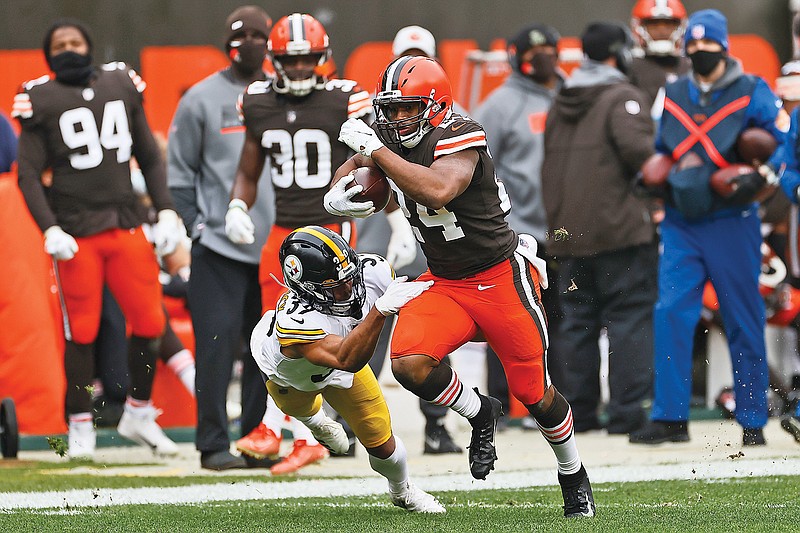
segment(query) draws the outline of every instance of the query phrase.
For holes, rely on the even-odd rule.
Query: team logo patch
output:
[[[303,272],[302,265],[297,257],[293,255],[288,255],[284,260],[283,267],[284,273],[294,281],[299,281],[302,277]]]
[[[94,90],[91,88],[85,88],[82,92],[81,94],[85,101],[92,101],[95,95]]]
[[[703,24],[695,24],[691,29],[691,36],[693,40],[699,40],[705,38],[705,28]]]
[[[297,114],[296,111],[292,110],[288,110],[286,115],[286,119],[289,124],[291,124],[295,122],[297,118]]]
[[[626,111],[631,115],[637,115],[641,112],[641,108],[639,103],[633,100],[627,100],[624,105]]]

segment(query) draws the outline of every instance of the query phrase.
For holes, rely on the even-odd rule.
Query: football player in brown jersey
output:
[[[14,101],[13,114],[21,123],[19,146],[19,184],[29,209],[44,234],[45,251],[54,258],[65,310],[65,363],[68,386],[65,405],[69,420],[69,456],[92,458],[97,441],[92,418],[91,384],[94,373],[94,343],[99,329],[103,283],[108,285],[124,312],[132,331],[128,356],[131,384],[124,413],[117,428],[120,434],[166,456],[177,453],[177,447],[154,421],[159,413],[150,401],[158,345],[165,330],[166,317],[162,308],[157,259],[141,228],[145,216],[132,189],[129,161],[133,154],[139,162],[159,218],[153,233],[158,252],[170,253],[185,234],[166,188],[164,163],[145,118],[141,97],[146,83],[124,63],[110,63],[98,68],[92,66],[92,40],[81,22],[67,20],[54,23],[46,33],[43,52],[55,76],[47,76],[25,83]],[[47,167],[52,168],[52,183],[46,193],[40,177]]]
[[[451,87],[442,67],[431,58],[403,56],[391,62],[380,78],[374,101],[376,120],[374,129],[358,121],[349,120],[342,125],[339,138],[358,153],[336,171],[330,192],[325,197],[326,210],[342,215],[362,216],[374,207],[368,202],[353,203],[342,178],[359,166],[379,166],[391,180],[397,202],[414,229],[430,268],[417,279],[435,281],[434,285],[400,311],[391,347],[392,371],[400,383],[423,399],[448,407],[468,419],[473,428],[469,452],[470,471],[475,479],[484,479],[494,467],[496,421],[502,413],[500,401],[464,387],[452,367],[440,362],[444,356],[472,338],[484,338],[497,353],[509,379],[510,392],[527,407],[556,455],[566,517],[594,516],[595,508],[589,479],[577,452],[570,405],[549,381],[546,362],[547,337],[546,320],[539,290],[548,286],[543,261],[536,257],[536,241],[530,236],[514,234],[504,219],[511,206],[502,184],[496,177],[481,125],[452,112]]]
[[[323,208],[322,200],[329,187],[334,169],[341,165],[351,154],[349,147],[337,140],[340,124],[349,118],[359,119],[371,113],[369,94],[351,80],[329,80],[322,74],[330,58],[329,38],[321,23],[307,14],[295,13],[278,20],[271,30],[267,44],[268,53],[276,72],[276,79],[252,83],[242,96],[240,107],[246,129],[245,140],[235,178],[226,220],[226,233],[232,242],[244,244],[253,242],[254,226],[247,210],[255,203],[258,180],[268,158],[275,198],[275,220],[261,254],[259,272],[263,311],[273,309],[284,288],[279,281],[283,278],[278,253],[281,243],[295,228],[307,225],[321,225],[341,235],[353,247],[355,243],[355,227],[350,216],[332,215]],[[294,449],[283,461],[271,469],[273,473],[289,473],[328,454],[308,433],[302,438],[296,435]],[[284,416],[270,399],[265,417],[279,428]],[[247,436],[236,446],[247,454]],[[293,429],[304,432],[302,424],[293,420]]]

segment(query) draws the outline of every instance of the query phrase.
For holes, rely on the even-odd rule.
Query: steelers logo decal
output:
[[[289,255],[284,259],[283,268],[285,274],[290,278],[295,281],[299,281],[302,277],[302,265],[297,257],[293,255]]]

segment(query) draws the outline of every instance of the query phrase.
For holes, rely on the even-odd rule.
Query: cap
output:
[[[604,61],[617,53],[621,48],[625,46],[629,39],[625,28],[620,24],[612,22],[595,22],[586,27],[581,37],[583,52],[589,59],[597,61]]]
[[[689,18],[688,25],[684,40],[685,44],[693,40],[708,39],[716,42],[720,44],[724,50],[728,50],[728,38],[727,19],[720,11],[713,9],[707,9],[695,12]]]
[[[270,29],[272,25],[272,21],[268,14],[260,7],[252,5],[246,5],[238,8],[233,11],[226,20],[226,35],[225,44],[229,44],[235,35],[248,30],[260,33],[266,38],[269,36]]]
[[[436,56],[436,42],[434,37],[431,32],[426,29],[415,25],[402,28],[398,31],[392,44],[392,53],[397,57],[402,55],[407,51],[413,49],[419,49],[428,56],[432,58]]]

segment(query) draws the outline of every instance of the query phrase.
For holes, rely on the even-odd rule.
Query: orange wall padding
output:
[[[42,235],[29,213],[17,184],[16,172],[0,174],[0,239],[3,257],[0,261],[0,384],[0,397],[11,397],[15,403],[20,434],[42,435],[65,432],[64,401],[66,386],[63,361],[63,332],[51,262],[43,248]]]

